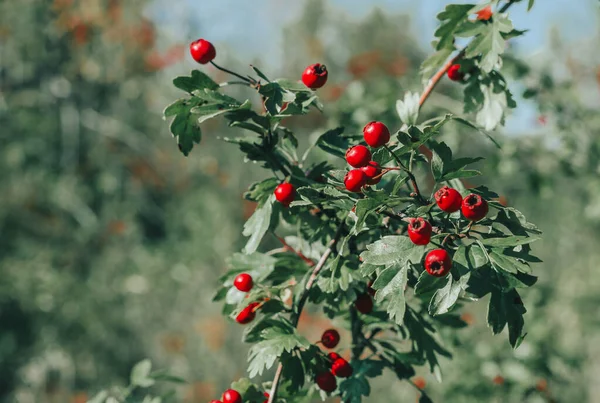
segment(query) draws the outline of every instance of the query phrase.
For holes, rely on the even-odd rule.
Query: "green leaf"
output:
[[[530,11],[532,8],[534,4],[535,0],[529,0],[528,5],[527,11]]]
[[[425,246],[417,246],[412,243],[408,237],[404,236],[386,236],[367,246],[367,250],[360,255],[364,263],[376,265],[389,265],[397,263],[401,266],[409,262],[416,263],[420,262],[422,256],[425,251]]]
[[[483,158],[461,158],[454,160],[452,158],[452,150],[443,142],[436,143],[431,147],[432,153],[431,168],[436,182],[440,182],[447,181],[452,179],[470,177],[481,174],[477,171],[473,170],[465,170],[464,167],[469,164],[476,162]]]
[[[189,93],[191,93],[196,90],[204,90],[202,89],[217,90],[220,86],[212,80],[209,76],[202,72],[194,69],[191,73],[191,76],[182,76],[176,77],[173,81],[173,83],[176,87]]]
[[[454,51],[453,47],[448,47],[437,51],[428,57],[421,65],[420,70],[420,74],[425,78],[429,79],[431,75],[439,69]]]
[[[256,251],[262,239],[269,228],[272,214],[272,205],[274,201],[274,195],[270,195],[268,200],[263,205],[256,209],[252,216],[247,221],[244,226],[242,235],[250,237],[247,242],[244,248],[244,253],[250,254]]]
[[[485,31],[480,33],[470,42],[465,51],[465,57],[470,58],[481,56],[479,65],[482,70],[487,73],[491,72],[499,61],[500,55],[505,51],[505,41],[501,33],[508,33],[513,29],[512,22],[505,16],[501,14],[495,14],[492,23],[485,25]]]
[[[265,203],[274,191],[280,182],[277,178],[271,177],[273,178],[268,178],[260,182],[256,182],[251,185],[249,189],[244,195],[245,199],[257,202],[261,205]]]
[[[249,379],[245,378],[241,378],[231,384],[231,389],[235,390],[241,394],[243,402],[260,402],[264,401],[264,397],[263,393],[258,386],[252,383]]]
[[[428,310],[432,316],[446,314],[456,302],[461,292],[467,288],[467,283],[471,275],[467,274],[462,276],[458,280],[454,280],[452,275],[448,276],[446,285],[442,288],[437,290],[430,302]]]
[[[278,260],[274,257],[260,252],[255,252],[250,254],[238,253],[234,253],[231,257],[227,259],[227,264],[230,269],[230,271],[220,278],[220,281],[225,283],[225,285],[233,285],[233,280],[236,275],[244,272],[251,275],[255,280],[261,280],[267,278],[275,269]]]
[[[369,396],[371,389],[368,380],[364,377],[353,377],[344,380],[340,385],[339,388],[342,398],[344,402],[353,403],[362,403],[362,396]]]
[[[494,249],[488,253],[488,254],[493,267],[497,270],[503,270],[507,272],[515,274],[520,271],[521,272],[528,273],[532,271],[526,262],[522,262],[515,258],[510,256],[504,255],[502,249]]]
[[[512,290],[506,293],[494,290],[489,301],[487,318],[489,326],[494,334],[500,333],[508,323],[509,333],[509,340],[512,347],[517,348],[525,336],[523,332],[524,326],[523,314],[527,312],[519,295],[516,290]]]
[[[439,289],[443,287],[446,283],[446,279],[441,277],[436,277],[431,275],[424,270],[420,275],[414,289],[415,291],[415,295],[422,296],[432,296]]]
[[[268,82],[270,82],[270,81],[262,71],[256,67],[252,65],[251,64],[251,68],[256,72],[259,77]]]
[[[441,23],[434,35],[440,39],[436,46],[436,50],[447,48],[454,48],[454,34],[467,19],[470,11],[475,6],[471,4],[459,5],[455,4],[451,4],[446,6],[445,10],[437,15],[437,19],[441,21]]]
[[[186,157],[192,149],[194,144],[198,144],[201,140],[201,131],[196,118],[190,111],[197,105],[197,101],[191,100],[180,100],[165,109],[165,116],[169,116],[176,114],[170,126],[170,130],[172,134],[176,139],[180,150]]]
[[[483,245],[494,247],[510,247],[527,244],[534,242],[542,238],[539,237],[520,236],[506,236],[508,237],[487,238],[480,240]]]
[[[484,266],[488,263],[488,259],[486,253],[482,249],[476,242],[472,244],[467,246],[462,245],[458,247],[453,257],[453,262],[461,265],[471,270],[477,269]]]
[[[409,265],[405,264],[404,265],[396,264],[385,269],[376,279],[372,286],[376,291],[375,298],[377,302],[382,302],[387,298],[386,310],[391,320],[395,320],[396,324],[402,325],[406,307],[406,302],[404,292],[407,282]]]
[[[131,385],[142,387],[148,387],[152,386],[156,381],[150,377],[150,374],[152,366],[151,362],[148,358],[137,363],[133,368],[130,375],[130,381]]]
[[[361,199],[356,203],[356,208],[355,212],[357,219],[352,231],[353,234],[357,234],[362,228],[369,213],[373,212],[382,205],[378,200],[369,198]]]
[[[297,390],[301,389],[304,385],[305,381],[305,372],[302,360],[298,357],[293,355],[284,355],[281,361],[283,365],[283,370],[282,374],[283,378],[289,381],[291,390]],[[261,394],[261,396],[258,396],[257,402],[264,402],[264,395]]]
[[[330,154],[337,156],[341,158],[345,158],[345,154],[350,145],[349,140],[345,137],[341,136],[344,130],[343,126],[333,129],[326,132],[319,137],[316,143],[317,146]]]
[[[263,340],[253,345],[249,351],[249,363],[248,372],[251,379],[258,375],[262,375],[265,369],[271,368],[280,356],[285,352],[290,353],[297,348],[307,348],[311,345],[305,338],[295,333],[287,333],[278,328],[268,328],[261,331]]]

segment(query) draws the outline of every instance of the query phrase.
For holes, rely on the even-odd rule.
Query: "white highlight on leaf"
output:
[[[415,125],[417,121],[419,112],[419,105],[420,93],[405,92],[404,100],[397,100],[396,105],[397,112],[401,120],[404,124],[411,125]]]

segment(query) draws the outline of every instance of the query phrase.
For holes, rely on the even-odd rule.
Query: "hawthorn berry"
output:
[[[345,158],[348,164],[355,168],[359,168],[367,166],[372,157],[371,153],[368,148],[362,145],[357,145],[350,148],[346,151]]]
[[[253,321],[256,315],[255,311],[254,313],[255,308],[260,304],[258,302],[255,302],[251,303],[240,312],[236,317],[235,321],[241,324],[245,324],[249,323]]]
[[[361,168],[360,168],[365,174],[367,178],[367,184],[371,185],[375,185],[381,181],[381,177],[375,178],[380,175],[382,171],[381,166],[377,162],[373,161],[369,161],[367,165]]]
[[[493,12],[491,6],[488,6],[476,12],[477,16],[477,20],[483,21],[487,21],[491,19],[493,15]]]
[[[488,202],[479,195],[475,194],[470,194],[462,200],[462,213],[465,218],[471,221],[476,221],[480,220],[485,217],[488,212]]]
[[[324,86],[327,80],[328,76],[328,72],[325,65],[317,63],[307,66],[302,75],[302,82],[309,88],[314,90],[320,88]]]
[[[449,273],[452,265],[452,261],[447,251],[443,249],[434,249],[427,254],[425,258],[424,266],[426,271],[431,275],[435,277],[442,277]]]
[[[450,80],[455,81],[461,81],[465,78],[463,73],[459,71],[461,67],[460,64],[454,64],[452,65],[451,65],[447,72],[447,75]]]
[[[368,293],[363,293],[357,297],[354,304],[356,309],[360,312],[364,314],[368,314],[372,312],[373,306],[373,301],[371,297]]]
[[[190,52],[193,59],[197,62],[201,64],[206,64],[213,60],[216,56],[216,50],[212,43],[203,39],[198,39],[190,44]]]
[[[333,363],[331,369],[332,374],[338,377],[347,378],[351,376],[353,372],[351,365],[343,358],[337,358]]]
[[[458,191],[454,189],[447,186],[444,186],[435,193],[434,197],[439,208],[443,211],[448,213],[452,213],[458,211],[461,207],[462,197]]]
[[[223,393],[222,399],[223,403],[242,403],[242,396],[236,390],[230,389]]]
[[[263,394],[266,399],[262,402],[264,403],[268,403],[268,400],[270,396],[270,394],[266,392],[263,393],[265,394]]]
[[[426,220],[421,217],[411,219],[411,220],[408,226],[408,235],[411,241],[416,245],[427,245],[430,240],[432,232],[432,227],[430,223]]]
[[[386,125],[381,122],[373,121],[366,125],[363,129],[363,134],[365,142],[370,146],[376,148],[380,147],[386,144],[390,139],[390,134],[389,130]]]
[[[328,358],[333,362],[338,359],[342,357],[341,356],[335,352],[331,352],[328,354]]]
[[[367,183],[367,177],[363,171],[359,169],[352,169],[345,175],[344,182],[345,186],[348,191],[355,192],[360,192],[362,187]]]
[[[292,184],[288,183],[281,183],[275,188],[274,193],[276,200],[282,204],[287,207],[293,201],[295,197],[295,188]]]
[[[251,276],[249,274],[245,273],[240,273],[242,274],[237,275],[234,280],[234,286],[240,291],[245,292],[249,292],[253,287],[253,280]]]
[[[315,378],[315,382],[319,387],[322,390],[328,393],[333,392],[337,388],[337,384],[335,376],[330,372],[322,372],[317,374]]]
[[[322,335],[321,340],[322,344],[327,348],[332,349],[330,348],[335,348],[338,344],[340,340],[340,336],[337,330],[333,329],[330,329],[325,331]]]

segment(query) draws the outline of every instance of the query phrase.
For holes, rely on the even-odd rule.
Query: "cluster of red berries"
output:
[[[438,207],[443,211],[449,213],[454,213],[460,209],[463,215],[467,220],[474,221],[478,221],[484,218],[488,212],[488,202],[479,195],[472,193],[463,198],[457,190],[444,186],[437,191],[434,196]]]
[[[477,194],[470,194],[463,199],[457,190],[444,186],[435,193],[435,199],[438,206],[442,211],[449,213],[454,213],[460,209],[464,217],[472,222],[480,220],[485,217],[488,211],[488,205],[487,201]],[[448,274],[452,265],[452,261],[450,256],[446,250],[441,248],[430,251],[426,256],[424,263],[425,270],[431,275],[437,277],[442,277]],[[427,245],[430,240],[432,232],[432,225],[426,220],[420,217],[411,219],[408,228],[408,235],[411,241],[417,245]]]
[[[331,365],[329,370],[318,373],[315,377],[315,382],[319,387],[322,390],[328,393],[334,391],[337,387],[336,377],[345,378],[350,377],[353,372],[351,365],[337,353],[331,352],[327,356]],[[336,347],[340,340],[340,334],[334,329],[328,329],[322,335],[321,342],[325,347],[330,349]]]
[[[261,305],[260,302],[252,302],[241,311],[236,317],[235,321],[241,324],[245,324],[249,323],[253,321],[256,315],[256,311],[259,307]],[[243,292],[248,292],[252,289],[254,284],[253,279],[249,274],[245,273],[241,273],[235,277],[233,284],[236,289]]]
[[[353,192],[360,192],[365,185],[373,185],[380,182],[382,174],[382,168],[378,163],[372,160],[372,155],[369,149],[363,145],[357,145],[348,149],[345,155],[347,163],[354,168],[347,173],[344,179],[344,183],[347,190]],[[366,143],[373,148],[377,148],[385,145],[390,139],[390,133],[386,125],[380,122],[373,121],[367,124],[363,129],[363,136]]]

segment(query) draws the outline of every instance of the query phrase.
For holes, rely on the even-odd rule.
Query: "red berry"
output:
[[[376,177],[380,175],[382,171],[380,166],[377,162],[373,161],[369,161],[368,165],[364,166],[365,167],[360,168],[365,174],[367,178],[367,184],[372,185],[379,183],[381,181],[381,177],[374,179]]]
[[[348,191],[355,192],[360,192],[362,187],[366,184],[367,178],[364,172],[359,169],[352,169],[345,175],[344,182],[345,186]]]
[[[216,52],[215,48],[212,43],[203,39],[198,39],[190,44],[190,53],[194,60],[201,64],[206,64],[213,60],[216,56]]]
[[[242,397],[239,392],[236,391],[232,389],[229,389],[223,393],[222,399],[223,403],[242,403]]]
[[[245,324],[249,323],[255,318],[256,314],[253,310],[260,304],[257,302],[253,302],[255,303],[251,303],[246,307],[237,315],[235,321],[241,324]]]
[[[350,148],[346,151],[345,157],[348,164],[355,168],[359,168],[367,166],[372,157],[371,153],[368,148],[362,145],[357,145]]]
[[[237,275],[234,280],[234,286],[240,291],[245,292],[249,292],[253,287],[253,280],[251,276],[249,274],[245,273],[240,273],[242,274]]]
[[[332,392],[337,388],[337,384],[336,379],[332,373],[328,372],[323,372],[318,374],[315,378],[315,382],[316,382],[320,389],[328,393]]]
[[[447,74],[449,79],[453,81],[462,81],[464,77],[463,73],[459,71],[461,66],[459,65],[461,64],[454,64],[448,69]]]
[[[390,139],[390,134],[389,130],[386,125],[380,122],[373,121],[367,124],[363,129],[363,133],[365,142],[370,146],[376,148],[380,147],[386,144]]]
[[[358,296],[354,304],[356,309],[360,312],[364,314],[368,314],[372,311],[373,307],[373,301],[371,297],[368,293],[365,293]]]
[[[449,255],[446,250],[442,249],[436,249],[429,252],[426,256],[424,264],[426,271],[431,275],[435,277],[442,277],[449,273],[452,265],[452,261]]]
[[[270,394],[266,392],[264,392],[264,397],[265,395],[266,400],[263,401],[263,403],[268,403],[268,400],[270,396]]]
[[[350,364],[343,358],[337,358],[333,363],[331,369],[332,374],[338,377],[346,378],[352,375],[353,370]]]
[[[328,358],[333,362],[341,357],[340,355],[334,352],[330,352],[328,355]]]
[[[445,186],[437,191],[434,196],[437,204],[440,209],[445,212],[450,213],[457,211],[461,208],[462,197],[458,191],[452,188]]]
[[[408,227],[408,234],[410,239],[414,244],[419,245],[427,245],[430,240],[432,232],[432,227],[430,223],[421,217],[412,219],[411,220]]]
[[[295,188],[292,184],[288,183],[282,183],[277,186],[274,192],[276,200],[282,204],[287,207],[294,200],[295,196]]]
[[[477,20],[483,21],[487,21],[490,20],[493,14],[491,6],[488,6],[476,12],[477,16]]]
[[[488,212],[488,205],[487,201],[480,196],[476,194],[470,194],[463,199],[462,204],[462,213],[465,218],[472,221],[476,221],[480,220],[485,217]]]
[[[328,72],[325,65],[317,63],[309,66],[305,69],[302,75],[302,82],[308,87],[312,89],[316,89],[320,88],[325,85],[328,77]]]
[[[330,329],[325,331],[322,335],[321,340],[322,344],[327,348],[335,348],[338,344],[340,340],[340,336],[337,330],[333,329]]]

